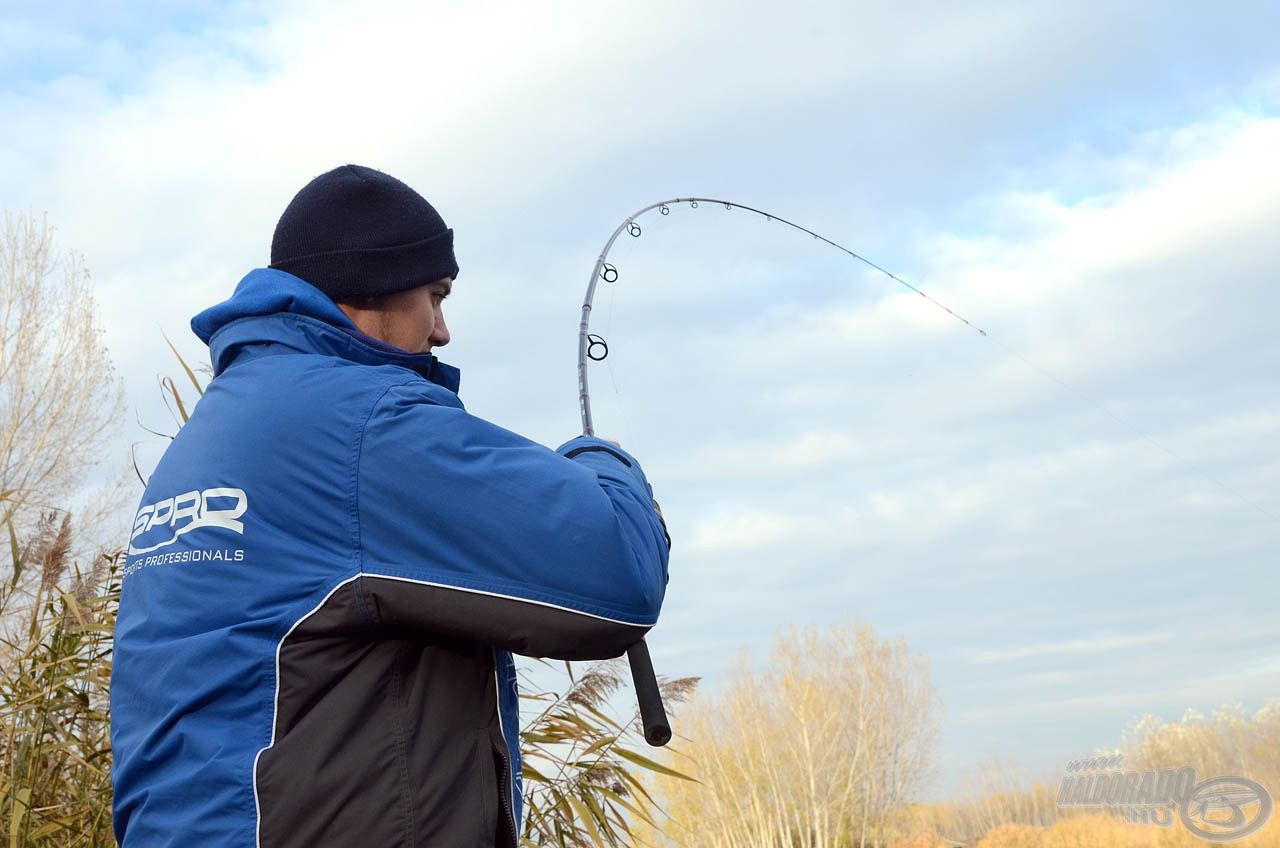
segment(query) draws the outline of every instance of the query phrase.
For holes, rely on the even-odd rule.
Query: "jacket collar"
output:
[[[242,279],[229,299],[192,317],[191,328],[210,348],[211,363],[216,377],[245,350],[257,346],[281,345],[302,352],[334,356],[362,364],[379,365],[399,365],[456,394],[461,380],[459,370],[438,360],[433,353],[416,354],[405,351],[363,334],[326,294],[298,277],[275,269],[259,268],[250,272]]]

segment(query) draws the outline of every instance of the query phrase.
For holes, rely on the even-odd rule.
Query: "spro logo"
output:
[[[248,504],[247,494],[240,488],[218,487],[197,491],[191,491],[141,507],[135,516],[128,554],[133,555],[151,552],[172,544],[181,536],[202,527],[222,527],[243,535],[244,525],[238,519],[245,514]],[[152,544],[152,539],[140,539],[161,527],[157,534],[168,537]]]

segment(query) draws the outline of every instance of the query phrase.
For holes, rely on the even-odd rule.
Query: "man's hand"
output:
[[[657,514],[661,524],[669,551],[671,547],[671,540],[660,505],[653,497],[652,486],[649,484],[649,491],[653,508]],[[621,449],[621,445],[618,441],[601,437],[597,437],[617,447]]]

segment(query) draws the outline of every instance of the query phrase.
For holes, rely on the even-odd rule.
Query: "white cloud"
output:
[[[703,555],[729,553],[746,550],[760,552],[794,540],[797,535],[807,530],[811,532],[814,528],[805,528],[805,522],[795,517],[760,510],[727,508],[721,510],[694,526],[687,547],[690,552]]]
[[[1101,635],[1092,637],[1018,646],[1010,648],[984,650],[975,652],[970,660],[977,664],[1000,663],[1066,655],[1086,655],[1110,653],[1132,647],[1166,643],[1174,637],[1168,633],[1149,633],[1119,636],[1115,635]]]

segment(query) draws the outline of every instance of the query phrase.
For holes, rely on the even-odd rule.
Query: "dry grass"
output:
[[[904,810],[900,819],[903,838],[891,844],[897,848],[916,848],[944,844],[944,838],[983,848],[1188,848],[1210,844],[1187,831],[1176,818],[1170,828],[1133,824],[1102,812],[1078,809],[1060,809],[1056,806],[1057,782],[1028,780],[999,764],[988,764],[973,781],[985,790],[976,800],[912,806]],[[1194,766],[1200,779],[1224,775],[1242,776],[1258,781],[1274,795],[1280,788],[1280,699],[1274,699],[1251,715],[1236,705],[1227,705],[1207,717],[1191,710],[1179,721],[1164,721],[1148,715],[1136,721],[1124,736],[1120,750],[1126,770]],[[1229,844],[1250,848],[1280,848],[1280,827],[1274,819],[1254,836]]]
[[[77,848],[114,845],[110,816],[108,693],[111,668],[111,633],[119,596],[119,556],[102,556],[86,571],[69,562],[70,523],[64,518],[51,533],[46,522],[26,546],[11,545],[14,578],[29,568],[38,569],[40,578],[33,599],[13,590],[18,580],[11,578],[0,598],[0,613],[6,626],[0,645],[0,815],[10,846]]]
[[[570,663],[563,663],[565,688],[559,694],[522,687],[521,698],[542,708],[521,730],[527,815],[523,845],[590,846],[628,846],[636,844],[634,826],[654,826],[657,809],[642,777],[648,772],[660,773],[673,780],[688,780],[686,776],[652,759],[645,745],[638,710],[619,720],[610,704],[616,692],[630,704],[630,675],[624,658],[587,665],[585,672],[576,673]],[[697,678],[660,680],[660,689],[668,709],[685,700],[695,687]]]
[[[1035,827],[1019,824],[1006,824],[994,829],[976,844],[975,848],[1204,848],[1210,843],[1196,837],[1176,822],[1169,828],[1127,823],[1105,814],[1069,817],[1049,827]],[[1280,841],[1272,826],[1268,825],[1261,833],[1230,844],[1242,848],[1276,848]]]

